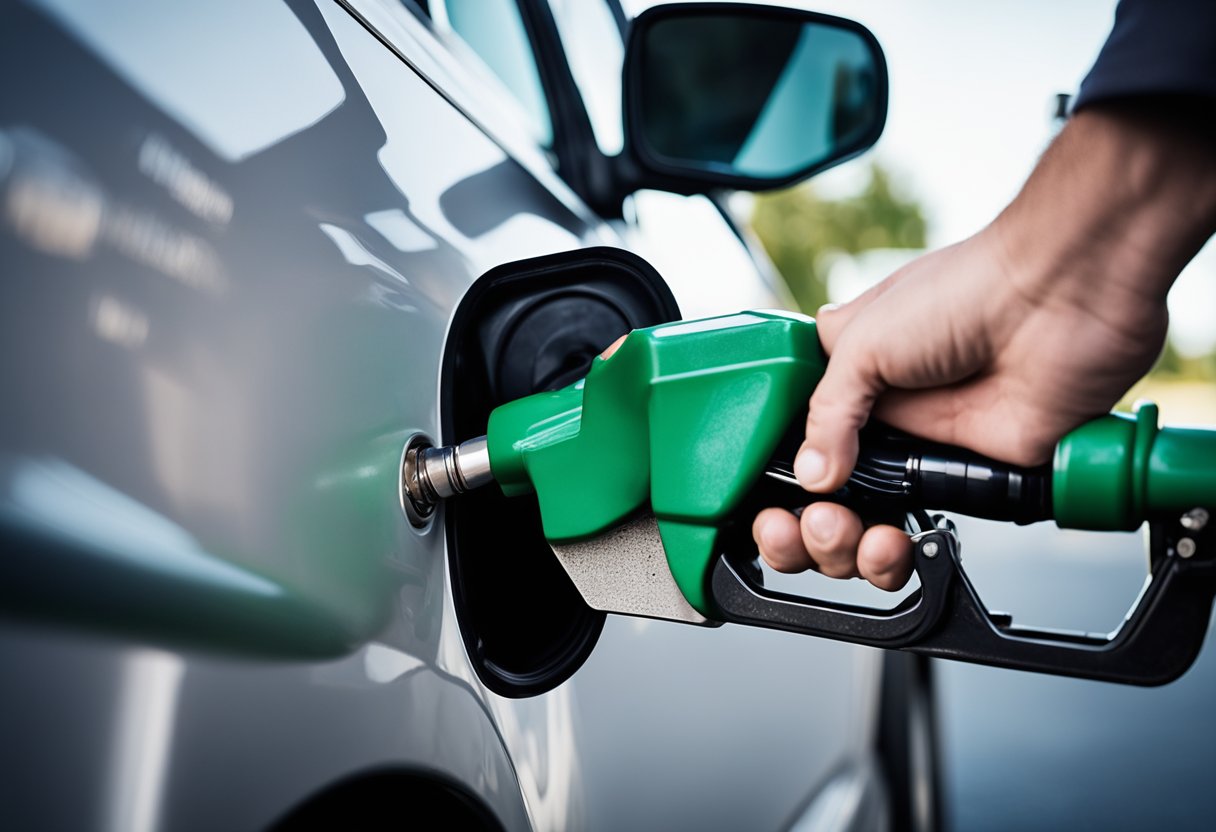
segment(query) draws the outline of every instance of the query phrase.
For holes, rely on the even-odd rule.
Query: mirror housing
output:
[[[876,142],[885,124],[888,94],[887,66],[878,42],[866,28],[851,20],[807,11],[734,3],[692,3],[654,6],[641,14],[631,25],[624,66],[623,91],[625,137],[622,172],[632,185],[687,194],[702,193],[723,187],[744,190],[765,190],[791,185],[863,152]]]

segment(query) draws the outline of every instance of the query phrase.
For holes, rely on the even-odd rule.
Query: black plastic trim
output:
[[[619,194],[610,159],[599,149],[583,97],[574,78],[553,13],[546,0],[518,0],[537,64],[554,128],[552,151],[556,157],[556,173],[601,217],[609,219],[620,218],[623,194]]]

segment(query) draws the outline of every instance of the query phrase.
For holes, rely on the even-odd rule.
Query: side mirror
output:
[[[631,26],[624,70],[626,154],[637,167],[641,186],[694,194],[722,186],[748,190],[761,190],[793,184],[870,148],[882,132],[887,110],[888,78],[884,56],[874,36],[860,24],[841,18],[805,11],[741,4],[656,5],[638,17]]]

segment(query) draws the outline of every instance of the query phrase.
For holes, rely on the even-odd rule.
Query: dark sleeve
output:
[[[1095,63],[1082,83],[1074,107],[1078,109],[1102,100],[1140,95],[1195,95],[1216,97],[1216,0],[1121,0],[1116,11],[1114,26]]]

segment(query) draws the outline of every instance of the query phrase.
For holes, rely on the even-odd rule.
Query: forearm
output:
[[[993,224],[1008,263],[1010,276],[1023,281],[1023,292],[1093,304],[1096,289],[1110,302],[1145,301],[1161,303],[1179,272],[1216,230],[1216,105],[1209,99],[1133,99],[1096,105],[1077,114],[1048,149],[1018,197]]]

